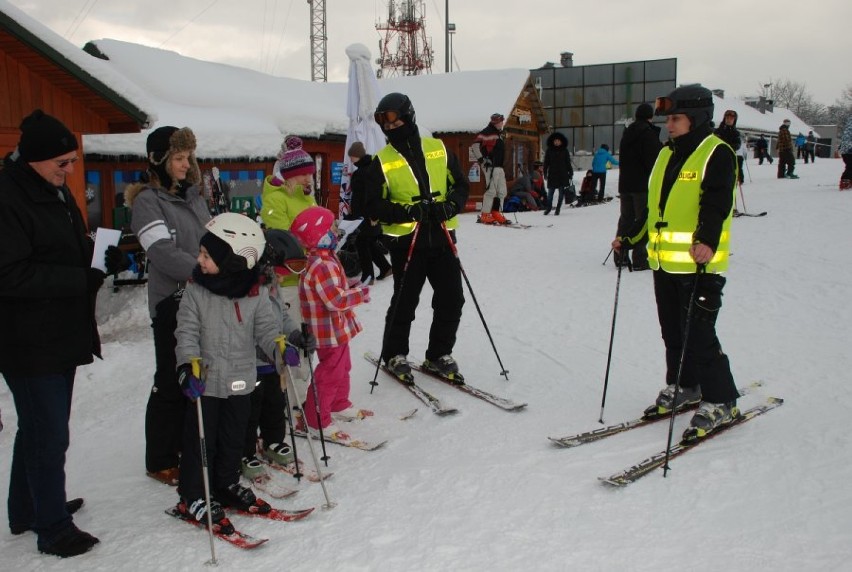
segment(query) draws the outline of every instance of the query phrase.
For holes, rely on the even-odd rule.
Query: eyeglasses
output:
[[[54,160],[58,168],[64,168],[71,164],[73,164],[77,162],[79,158],[80,157],[73,157],[73,158],[61,160]]]
[[[385,111],[376,111],[374,114],[374,118],[377,124],[382,125],[387,124],[391,124],[395,122],[400,119],[400,114],[395,110],[389,110]]]

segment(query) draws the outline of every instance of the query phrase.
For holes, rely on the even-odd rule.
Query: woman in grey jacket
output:
[[[145,426],[146,436],[146,469],[149,476],[170,485],[177,486],[179,457],[186,399],[181,393],[176,379],[175,340],[176,316],[181,294],[196,264],[200,239],[205,231],[204,226],[210,219],[209,210],[198,186],[200,174],[195,157],[196,139],[191,129],[166,126],[155,130],[147,137],[148,181],[129,186],[124,195],[128,204],[132,209],[131,227],[146,252],[149,264],[148,299],[154,337],[156,367],[153,385],[147,405]]]

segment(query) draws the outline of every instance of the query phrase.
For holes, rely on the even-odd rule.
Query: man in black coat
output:
[[[364,208],[366,189],[366,171],[373,160],[372,156],[366,153],[364,145],[359,141],[355,141],[348,150],[348,155],[355,169],[350,178],[351,201],[353,218],[364,218],[359,227],[355,242],[362,273],[360,282],[367,285],[373,283],[375,279],[382,280],[392,274],[392,268],[385,256],[385,252],[380,243],[381,233],[381,227],[378,222],[367,217]],[[374,273],[374,263],[379,269],[379,274],[377,278]]]
[[[95,298],[106,274],[91,267],[92,243],[87,236],[85,222],[65,182],[79,157],[77,137],[58,120],[37,110],[23,120],[18,148],[7,157],[0,175],[0,297],[0,370],[13,395],[18,417],[18,429],[13,450],[8,503],[9,526],[13,534],[36,531],[38,550],[65,558],[89,551],[99,540],[75,526],[70,513],[79,508],[79,500],[66,503],[64,458],[69,444],[69,420],[76,367],[93,362],[93,355],[100,357],[100,344],[94,312]]]
[[[648,103],[642,103],[636,109],[634,122],[627,127],[623,133],[619,147],[620,159],[619,191],[620,199],[620,215],[617,228],[617,236],[633,236],[641,229],[647,217],[648,181],[659,151],[663,147],[659,137],[660,128],[652,124],[653,109]],[[646,245],[647,235],[635,245],[633,251],[632,270],[648,270]],[[616,264],[629,262],[628,251],[624,249],[621,260],[616,256]]]
[[[543,167],[544,176],[547,182],[547,200],[544,215],[548,215],[553,208],[554,193],[558,193],[557,203],[555,207],[555,215],[559,215],[563,200],[567,203],[573,202],[575,198],[573,194],[573,173],[567,137],[559,132],[554,132],[547,138]]]

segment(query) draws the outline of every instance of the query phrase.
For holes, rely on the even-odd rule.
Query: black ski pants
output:
[[[618,232],[619,236],[623,236],[628,233],[629,229],[634,229],[636,220],[644,220],[647,216],[647,210],[648,192],[631,193],[622,193],[620,196],[620,217],[618,223]],[[648,265],[647,258],[647,232],[636,244],[631,246],[632,265],[636,266],[645,267]]]
[[[152,321],[156,367],[153,386],[147,404],[145,422],[146,448],[146,471],[155,472],[178,466],[182,442],[184,415],[188,401],[181,391],[177,381],[175,348],[176,344],[175,332],[177,325],[176,317],[179,301],[170,296],[156,306],[157,315]]]
[[[453,352],[464,303],[460,265],[449,244],[441,245],[431,245],[427,248],[415,248],[408,269],[404,271],[408,252],[406,248],[394,247],[390,249],[394,283],[394,292],[386,318],[383,358],[387,360],[396,355],[409,353],[409,335],[424,284],[428,280],[433,290],[432,303],[433,314],[428,346],[425,355],[427,359],[433,360]],[[421,236],[417,240],[429,240],[428,236]]]
[[[722,291],[727,279],[717,274],[671,274],[661,270],[654,270],[654,289],[660,326],[665,348],[667,370],[666,383],[671,385],[676,383],[683,346],[688,308],[692,294],[695,288],[695,304],[690,326],[680,386],[685,387],[700,386],[703,400],[715,403],[735,402],[738,396],[728,358],[723,352],[715,330],[715,323],[722,304]]]
[[[355,239],[356,248],[361,268],[362,278],[372,277],[376,277],[374,270],[374,263],[379,269],[379,275],[384,274],[391,266],[388,262],[385,256],[383,247],[379,242],[381,235],[375,233],[367,226],[369,222],[362,224],[361,229]]]
[[[244,394],[221,398],[206,396],[201,396],[211,494],[215,494],[238,482],[241,470],[241,459],[248,420],[251,409],[251,394]],[[189,503],[204,496],[203,480],[198,427],[197,405],[193,402],[186,410],[183,431],[183,452],[180,463],[180,480],[178,491],[181,497]]]
[[[276,373],[265,373],[259,375],[259,381],[251,395],[251,409],[248,421],[242,456],[251,458],[255,453],[259,428],[264,446],[284,442],[286,431],[285,426],[286,420],[285,415],[286,411],[284,394],[280,384],[280,376]]]

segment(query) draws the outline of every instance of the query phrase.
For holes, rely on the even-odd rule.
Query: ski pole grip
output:
[[[303,338],[303,340],[307,341],[308,331],[308,324],[302,321],[301,326],[301,331]],[[304,349],[304,356],[307,357],[310,355],[306,346]]]
[[[199,379],[201,378],[201,357],[191,357],[190,360],[192,371],[193,376]]]
[[[286,348],[286,335],[280,335],[273,339],[276,343],[280,354],[282,357]]]

